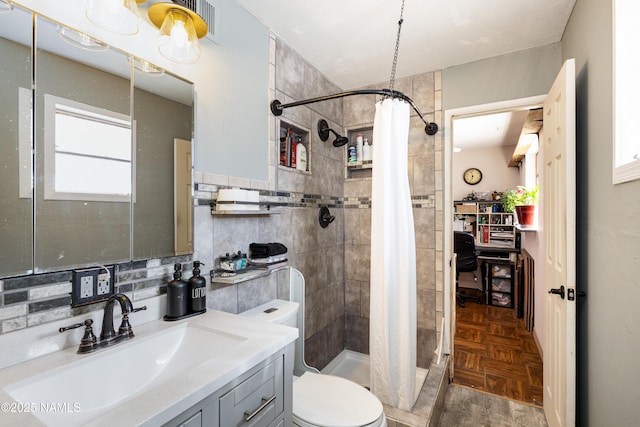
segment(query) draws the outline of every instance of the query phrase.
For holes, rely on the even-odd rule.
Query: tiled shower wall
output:
[[[416,240],[417,278],[417,359],[419,367],[428,368],[435,350],[442,316],[442,187],[442,131],[431,137],[424,132],[425,125],[412,109],[409,138],[408,176],[412,199]],[[345,224],[345,240],[346,348],[364,353],[369,353],[369,300],[371,221],[371,178],[348,178],[344,184]],[[440,72],[433,72],[400,79],[395,82],[395,88],[412,98],[425,118],[442,126],[441,109]],[[376,95],[344,98],[344,126],[348,129],[359,129],[373,127]],[[387,82],[370,87],[377,89],[389,87]]]
[[[265,183],[201,173],[196,174],[198,205],[195,210],[196,248],[199,257],[210,265],[227,252],[247,251],[251,242],[281,242],[287,246],[289,265],[301,271],[306,280],[305,346],[307,363],[321,369],[344,348],[344,226],[342,202],[344,177],[343,150],[332,147],[331,140],[323,142],[318,138],[317,121],[324,118],[336,130],[342,127],[342,99],[287,109],[279,119],[270,114],[269,147],[269,181]],[[329,81],[290,47],[272,37],[270,61],[270,99],[277,99],[284,103],[340,92],[339,88]],[[208,295],[208,307],[231,312],[240,312],[275,298],[289,298],[288,275],[285,270],[271,276],[230,286],[213,284]],[[260,189],[261,201],[270,200],[277,204],[282,213],[259,217],[212,215],[209,211],[209,200],[216,197],[215,190],[221,186]],[[304,172],[278,166],[279,126],[280,120],[309,132],[308,162],[310,171]],[[336,220],[326,228],[321,228],[318,219],[320,206],[329,206]]]

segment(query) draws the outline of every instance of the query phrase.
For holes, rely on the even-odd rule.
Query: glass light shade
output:
[[[159,76],[164,74],[164,70],[162,68],[158,67],[143,59],[135,57],[130,56],[129,61],[134,64],[134,68],[148,75],[153,76]]]
[[[96,51],[104,51],[109,49],[108,45],[85,34],[60,25],[58,25],[57,30],[60,37],[66,42],[74,46],[85,50]]]
[[[10,1],[6,0],[0,0],[0,14],[4,13],[8,13],[12,11],[13,9],[13,5]]]
[[[191,64],[196,62],[200,55],[200,47],[194,24],[192,18],[186,13],[178,9],[170,9],[167,14],[160,29],[159,41],[159,45],[158,49],[163,56],[172,61],[185,64]]]
[[[86,15],[89,20],[97,26],[113,33],[125,35],[131,35],[137,33],[139,29],[139,24],[141,19],[136,1],[134,0],[87,0]]]

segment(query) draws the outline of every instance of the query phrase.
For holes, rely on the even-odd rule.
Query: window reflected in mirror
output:
[[[111,201],[130,202],[132,192],[131,177],[132,165],[132,129],[130,116],[77,102],[45,94],[45,199]]]

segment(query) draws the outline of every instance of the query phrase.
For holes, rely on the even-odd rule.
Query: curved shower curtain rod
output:
[[[432,122],[428,122],[424,117],[415,104],[413,100],[401,92],[389,89],[363,89],[361,90],[354,90],[310,99],[283,104],[277,99],[272,102],[270,106],[271,112],[276,116],[282,115],[284,109],[324,101],[355,95],[366,95],[371,94],[378,95],[382,95],[386,97],[398,98],[407,101],[425,124],[425,133],[428,135],[435,135],[438,130],[438,125]]]

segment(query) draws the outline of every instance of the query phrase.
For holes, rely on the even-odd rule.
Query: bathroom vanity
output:
[[[263,322],[219,311],[210,311],[203,315],[175,322],[153,321],[135,328],[135,339],[84,356],[76,353],[77,347],[69,348],[0,370],[0,401],[3,405],[2,424],[27,426],[80,426],[117,425],[140,426],[223,426],[247,424],[268,427],[291,425],[294,343],[298,335],[298,329]]]

